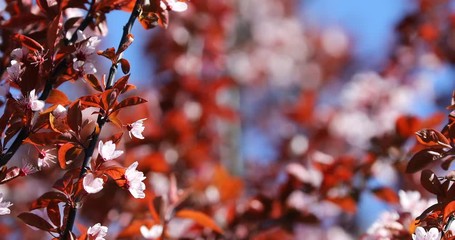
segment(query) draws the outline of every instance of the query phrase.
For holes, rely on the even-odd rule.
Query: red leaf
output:
[[[61,18],[61,13],[59,13],[54,19],[51,23],[48,29],[47,34],[47,46],[53,53],[54,47],[56,45],[56,41],[58,38],[58,33],[60,29],[59,25]]]
[[[425,149],[418,152],[412,157],[407,166],[406,171],[408,173],[414,173],[418,171],[423,169],[426,166],[435,160],[439,159],[443,157],[439,152],[441,150],[437,149]]]
[[[440,132],[433,129],[423,129],[417,132],[416,133],[416,137],[418,141],[419,142],[424,145],[430,147],[450,147],[449,142],[449,140],[441,133]]]
[[[71,149],[75,146],[74,145],[73,143],[67,142],[58,149],[58,158],[59,166],[63,169],[67,168],[66,167],[66,153]]]
[[[39,43],[31,38],[24,35],[18,34],[17,35],[16,33],[15,38],[20,41],[22,45],[32,51],[40,51],[44,50],[43,46]]]
[[[26,139],[23,141],[28,142],[37,145],[43,146],[48,145],[50,145],[56,142],[56,141],[61,134],[57,132],[40,132],[38,133],[32,134]]]
[[[29,225],[45,231],[57,232],[56,231],[52,225],[42,218],[32,213],[26,212],[19,214],[18,217],[19,218],[27,224]]]
[[[197,211],[183,209],[185,210],[181,210],[176,213],[176,216],[182,218],[188,218],[193,220],[197,223],[205,227],[209,228],[218,233],[223,234],[223,230],[217,225],[213,219],[204,213]]]
[[[81,107],[81,103],[79,100],[70,105],[70,106],[68,109],[67,118],[67,122],[69,126],[75,133],[79,134],[80,128],[78,127],[82,125],[82,116]]]
[[[428,191],[434,194],[439,195],[442,191],[442,186],[438,178],[434,173],[433,171],[426,169],[422,171],[420,181],[423,187]]]
[[[393,189],[386,187],[379,187],[381,188],[376,188],[371,191],[375,194],[375,196],[388,203],[397,203],[399,202],[399,198],[397,194]]]
[[[124,74],[128,74],[130,71],[130,65],[128,61],[129,60],[127,60],[123,58],[119,60],[119,62],[121,66],[122,71]]]
[[[121,187],[123,187],[124,184],[123,181],[118,182],[117,180],[122,180],[126,170],[124,167],[116,166],[107,166],[109,167],[102,166],[101,170],[106,174],[116,181],[117,184]],[[106,162],[105,162],[103,165],[110,164]]]
[[[105,57],[110,60],[111,60],[114,64],[116,59],[115,48],[111,47],[112,48],[109,48],[103,51],[98,51],[97,54]]]
[[[84,77],[91,86],[96,90],[100,92],[104,91],[103,90],[98,80],[95,75],[91,74],[88,74],[85,76]]]
[[[47,103],[53,104],[57,104],[66,105],[70,103],[70,102],[66,94],[61,91],[56,89],[52,89],[47,99],[46,100]]]
[[[405,115],[407,116],[401,116],[396,120],[395,125],[396,132],[403,137],[407,138],[415,134],[416,130],[420,127],[420,121],[417,117],[413,116]]]
[[[59,206],[57,201],[51,201],[47,207],[47,213],[49,218],[54,225],[59,227],[61,224],[61,218],[60,213]]]
[[[128,107],[131,106],[140,104],[148,102],[146,100],[139,97],[130,97],[125,99],[115,106],[112,110],[112,112],[115,112],[122,108]]]
[[[443,219],[444,221],[451,215],[455,212],[455,201],[451,201],[450,203],[445,206],[444,211]]]
[[[124,89],[128,82],[130,75],[131,74],[126,74],[128,75],[123,76],[117,80],[113,86],[113,88],[118,90],[119,92],[123,92]]]
[[[101,99],[100,104],[102,109],[106,112],[107,112],[116,101],[118,95],[116,89],[110,89],[108,90],[107,90],[101,94]]]
[[[50,191],[52,192],[47,192],[42,195],[32,203],[30,210],[38,209],[39,208],[46,208],[49,204],[52,201],[63,202],[67,202],[68,199],[67,199],[66,195],[60,192]]]

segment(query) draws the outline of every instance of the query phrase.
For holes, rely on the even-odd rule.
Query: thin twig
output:
[[[85,151],[84,160],[81,166],[81,172],[80,170],[79,180],[83,178],[88,170],[88,166],[93,154],[98,141],[99,136],[102,129],[104,125],[107,121],[107,117],[103,117],[100,113],[97,120],[98,127],[93,132],[90,140],[89,145]],[[123,28],[123,34],[120,42],[119,47],[126,43],[127,37],[131,32],[132,27],[137,17],[138,17],[143,0],[137,0],[128,21]],[[74,225],[77,212],[77,208],[76,207],[81,199],[75,199],[75,200],[69,212],[65,229],[61,239],[65,240],[68,239],[70,233]],[[110,69],[106,86],[106,90],[112,88],[114,81],[113,80],[115,76],[117,69],[117,64],[113,63]]]

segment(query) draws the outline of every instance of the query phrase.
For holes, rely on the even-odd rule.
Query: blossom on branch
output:
[[[123,151],[121,150],[115,150],[116,146],[111,140],[110,140],[105,143],[104,143],[101,141],[99,142],[98,147],[98,151],[102,158],[106,161],[114,159],[118,157],[123,154]]]
[[[99,223],[96,224],[88,228],[87,232],[88,238],[90,240],[105,240],[104,236],[105,237],[107,235],[108,227],[104,226],[103,226]]]
[[[145,118],[136,121],[132,123],[127,125],[127,130],[128,128],[130,138],[132,138],[131,135],[139,139],[144,139],[142,132],[143,132],[145,128],[143,122],[143,121],[147,119]]]
[[[87,74],[93,74],[97,72],[94,63],[94,58],[96,51],[96,46],[102,41],[97,37],[95,36],[87,38],[82,32],[83,31],[78,30],[77,33],[77,48],[73,60],[73,69],[78,72],[79,79],[83,79],[82,77]]]
[[[0,193],[0,215],[3,215],[10,214],[10,210],[9,207],[13,205],[11,202],[7,202],[5,201],[4,203],[3,198],[3,193]]]
[[[163,225],[153,225],[150,229],[146,226],[144,225],[140,227],[140,231],[143,237],[147,239],[158,239],[162,234],[164,229]]]
[[[37,95],[35,95],[35,89],[31,91],[30,91],[28,99],[27,107],[33,111],[41,111],[44,107],[45,103],[43,102],[45,101],[39,100]]]
[[[143,173],[143,172],[136,170],[137,166],[138,166],[138,162],[136,161],[127,168],[124,175],[127,181],[127,185],[128,189],[133,196],[133,197],[138,198],[144,198],[145,196],[144,189],[145,191],[145,183],[141,182],[146,178]]]
[[[95,175],[92,173],[87,173],[83,179],[83,184],[84,190],[88,193],[96,193],[102,190],[103,188],[104,182],[102,178],[95,178]]]
[[[419,227],[416,228],[415,232],[412,236],[412,239],[415,240],[439,240],[441,237],[441,232],[436,228],[432,228],[427,232],[424,228],[419,226]]]

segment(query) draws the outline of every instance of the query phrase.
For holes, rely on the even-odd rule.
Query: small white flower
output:
[[[3,193],[0,193],[0,215],[3,215],[10,214],[11,211],[10,211],[9,207],[13,205],[11,202],[7,202],[5,201],[4,203],[3,198]]]
[[[56,156],[52,154],[49,153],[50,149],[46,149],[48,150],[41,150],[39,154],[38,161],[38,163],[37,164],[39,169],[42,169],[40,168],[44,166],[49,168],[50,164],[49,162],[55,163],[54,158],[55,160]]]
[[[52,112],[52,114],[53,114],[55,118],[66,118],[67,114],[67,110],[66,108],[59,104]]]
[[[170,8],[170,10],[177,12],[181,12],[186,11],[188,7],[187,3],[181,1],[175,0],[165,0],[166,2],[166,3],[162,1],[160,2],[160,6],[164,9]]]
[[[441,232],[436,228],[432,228],[427,232],[424,228],[419,226],[419,227],[416,228],[415,232],[412,236],[412,239],[415,240],[440,240],[441,236]]]
[[[164,228],[162,225],[153,225],[149,230],[146,225],[143,225],[140,227],[140,231],[143,237],[147,239],[156,239],[160,237],[162,235]]]
[[[28,103],[28,107],[33,111],[39,111],[43,109],[45,104],[44,101],[38,100],[38,96],[35,95],[35,89],[29,93]]]
[[[143,132],[145,128],[143,122],[146,118],[138,120],[136,122],[129,124],[128,123],[127,129],[129,130],[129,134],[130,138],[132,138],[131,135],[139,139],[144,139],[142,132]]]
[[[79,60],[78,60],[73,63],[73,69],[77,71],[79,76],[82,76],[88,74],[93,74],[97,72],[97,71],[93,63]]]
[[[83,179],[83,184],[84,190],[88,193],[96,193],[102,190],[104,182],[102,178],[95,178],[94,174],[90,173],[87,173]]]
[[[89,238],[87,239],[94,240],[105,240],[104,236],[105,237],[107,235],[108,227],[104,226],[103,226],[99,223],[96,224],[88,228],[87,233],[88,236],[89,234]]]
[[[11,81],[19,81],[21,80],[21,76],[23,72],[23,70],[21,67],[21,63],[15,60],[11,60],[11,66],[9,67],[7,67],[7,72],[9,76]]]
[[[138,166],[138,162],[135,162],[129,166],[126,170],[124,175],[125,175],[127,182],[128,189],[133,196],[133,197],[138,198],[144,198],[145,196],[144,189],[145,191],[145,183],[141,182],[146,178],[143,173],[143,172],[136,170],[137,166]]]
[[[100,140],[98,147],[98,151],[102,158],[106,161],[114,159],[118,157],[123,154],[123,151],[121,150],[115,150],[116,146],[111,140],[110,140],[103,144],[102,140],[101,142]]]

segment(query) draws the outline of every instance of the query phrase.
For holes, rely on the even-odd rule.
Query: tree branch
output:
[[[79,180],[83,178],[87,171],[90,160],[91,159],[98,141],[100,133],[104,125],[107,121],[107,117],[103,117],[100,113],[97,120],[98,128],[95,129],[91,135],[91,139],[89,145],[85,151],[84,156],[84,160],[81,166],[81,172],[80,170]],[[142,4],[143,0],[136,0],[136,2],[128,21],[123,28],[123,34],[120,42],[119,47],[126,43],[128,36],[131,32],[134,23],[140,12],[140,7]],[[75,199],[75,202],[71,208],[68,216],[66,226],[63,234],[60,239],[66,240],[69,236],[72,229],[74,225],[77,212],[77,206],[80,199]],[[113,80],[115,76],[117,69],[117,63],[113,63],[110,69],[106,86],[106,90],[112,88],[114,81]]]

